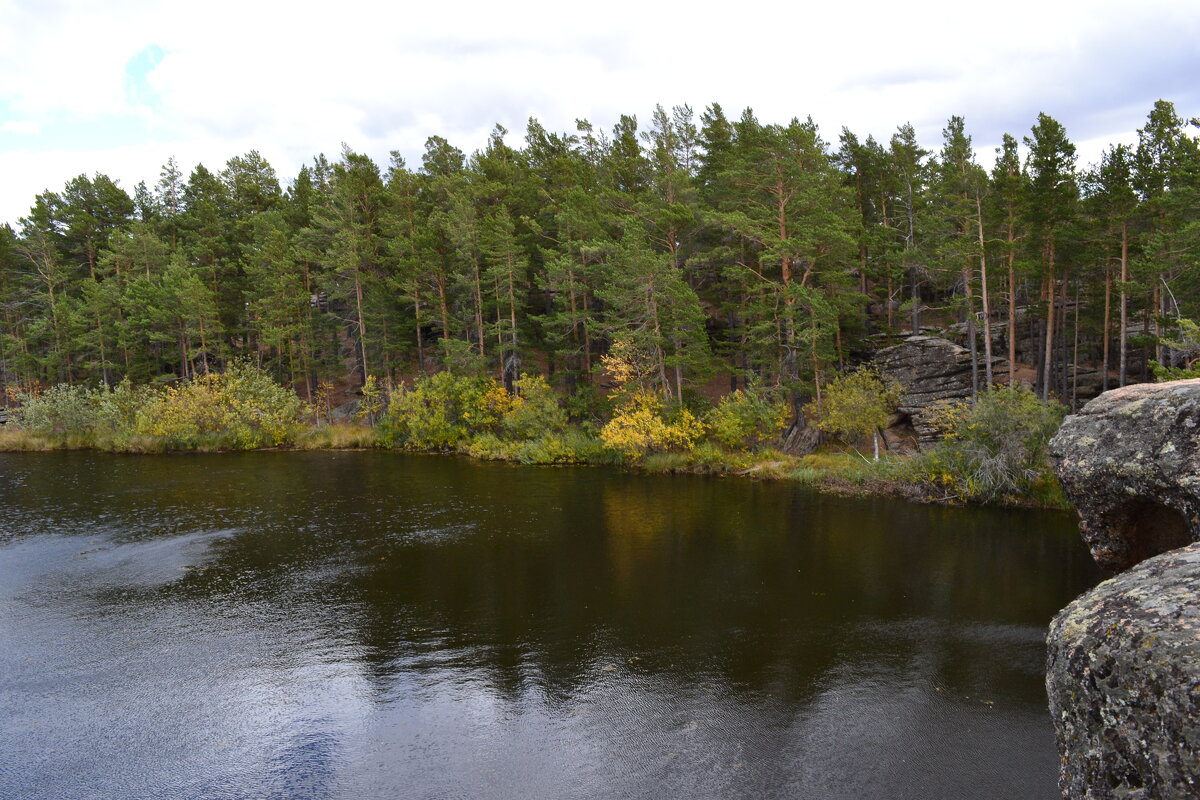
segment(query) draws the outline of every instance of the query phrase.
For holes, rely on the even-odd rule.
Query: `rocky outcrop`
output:
[[[1047,689],[1061,757],[1060,788],[1065,798],[1141,800],[1200,797],[1200,591],[1200,545],[1191,545],[1149,559],[1077,598],[1053,620],[1048,637]]]
[[[920,445],[925,446],[936,442],[941,436],[932,422],[937,407],[948,402],[969,398],[972,393],[972,378],[970,354],[968,350],[945,339],[923,335],[909,336],[900,344],[880,350],[874,358],[881,373],[898,381],[903,388],[899,412],[906,416],[916,432]],[[982,353],[979,359],[979,380],[981,387],[985,379]],[[993,358],[993,370],[1006,369],[1004,359]]]
[[[1067,418],[1049,445],[1064,491],[1079,512],[1082,534],[1098,564],[1110,570],[1126,569],[1151,556],[1200,540],[1200,379],[1156,384],[1139,384],[1109,391],[1085,405],[1079,414]]]

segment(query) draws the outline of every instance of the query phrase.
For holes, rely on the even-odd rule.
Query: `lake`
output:
[[[599,468],[535,468],[382,452],[272,452],[143,456],[60,452],[0,455],[0,796],[7,800],[375,798],[1055,798],[1058,761],[1043,687],[1044,633],[1052,614],[1100,578],[1068,514],[927,507],[887,500],[823,496],[792,485],[694,476],[646,476]]]

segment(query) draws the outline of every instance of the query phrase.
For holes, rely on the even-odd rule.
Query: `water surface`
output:
[[[27,799],[441,798],[1053,798],[1057,763],[1042,681],[1045,625],[1061,606],[1099,579],[1069,517],[1047,513],[956,510],[821,496],[787,485],[681,476],[647,477],[607,470],[528,468],[389,453],[267,453],[139,457],[86,453],[0,454],[0,798]]]

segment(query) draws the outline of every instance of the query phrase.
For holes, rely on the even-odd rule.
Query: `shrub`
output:
[[[97,412],[97,423],[93,438],[95,446],[105,449],[124,450],[133,448],[135,443],[138,417],[142,409],[159,398],[161,391],[151,386],[135,386],[126,378],[109,391],[102,390],[96,394]]]
[[[565,430],[558,433],[550,433],[535,439],[516,441],[503,439],[491,433],[484,433],[474,437],[462,450],[473,457],[490,460],[515,461],[524,464],[537,465],[605,463],[609,460],[606,456],[609,452],[600,441],[579,430]]]
[[[79,386],[60,384],[47,389],[44,393],[34,396],[22,395],[22,403],[16,416],[16,423],[31,434],[62,439],[73,439],[82,442],[91,440],[98,422],[98,391]]]
[[[368,425],[374,425],[384,406],[385,399],[384,390],[379,385],[375,375],[368,375],[361,389],[361,397],[357,411],[355,415],[359,420],[365,420]]]
[[[886,425],[888,418],[898,405],[902,389],[894,379],[882,377],[875,367],[861,366],[853,371],[837,377],[826,386],[823,402],[819,406],[815,401],[805,406],[805,413],[813,418],[818,429],[838,435],[851,444],[869,435],[874,445],[876,461],[878,458],[878,431]]]
[[[550,385],[541,375],[523,375],[514,385],[518,395],[509,400],[510,405],[501,419],[501,428],[508,437],[521,440],[529,440],[566,430],[567,417]]]
[[[1200,326],[1195,321],[1181,317],[1175,321],[1176,335],[1171,338],[1164,338],[1161,342],[1184,362],[1184,366],[1178,367],[1162,364],[1152,360],[1149,365],[1156,382],[1200,378]]]
[[[467,442],[473,434],[495,431],[501,420],[513,405],[513,400],[495,380],[485,377],[461,377],[446,371],[426,377],[418,378],[411,389],[401,389],[393,397],[379,427],[380,439],[385,445],[399,446],[415,450],[441,450],[452,449]]]
[[[598,424],[609,417],[612,411],[612,403],[609,397],[594,386],[580,385],[574,392],[565,398],[564,405],[569,420],[579,422],[585,425]]]
[[[685,408],[676,409],[673,414],[669,412],[662,397],[648,392],[636,392],[629,395],[613,417],[600,431],[600,437],[604,445],[635,461],[650,453],[667,451],[672,449],[689,450],[704,433],[704,424]]]
[[[274,382],[267,373],[249,364],[235,362],[223,373],[212,373],[166,389],[161,395],[142,406],[137,415],[136,430],[138,434],[160,438],[166,447],[174,449],[213,448],[253,449],[259,447],[276,446],[291,442],[299,432],[303,403],[294,393]]]
[[[1065,413],[1061,405],[1043,402],[1027,389],[1007,386],[993,388],[979,395],[973,406],[966,402],[948,404],[938,416],[937,423],[946,437],[930,451],[915,459],[913,465],[919,479],[932,486],[962,498],[985,501],[998,499],[1007,495],[1023,495],[1035,490],[1044,493],[1044,482],[1052,480],[1046,459],[1048,441],[1057,429]]]
[[[705,418],[711,439],[730,449],[751,449],[778,437],[788,423],[789,407],[773,393],[756,387],[746,391],[738,390],[724,396],[714,408],[709,411]]]

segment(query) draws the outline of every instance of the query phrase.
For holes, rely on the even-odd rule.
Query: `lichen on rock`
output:
[[[1079,414],[1068,417],[1051,443],[1050,451],[1066,494],[1079,513],[1082,534],[1098,564],[1110,570],[1126,569],[1148,557],[1200,540],[1200,440],[1194,433],[1200,421],[1200,379],[1154,384],[1140,384],[1109,391],[1085,405]]]
[[[1200,591],[1200,543],[1153,557],[1080,596],[1055,617],[1048,634],[1047,690],[1062,762],[1059,783],[1064,798],[1098,800],[1159,800],[1200,797]]]

